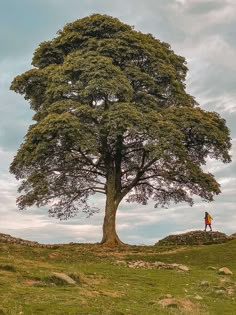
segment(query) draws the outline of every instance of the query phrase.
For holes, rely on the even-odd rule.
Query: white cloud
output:
[[[181,4],[185,4],[188,0],[175,0],[176,2]]]

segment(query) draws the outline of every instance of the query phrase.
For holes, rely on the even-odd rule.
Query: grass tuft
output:
[[[11,265],[0,265],[0,270],[3,270],[12,272],[16,272],[16,270],[15,266]]]

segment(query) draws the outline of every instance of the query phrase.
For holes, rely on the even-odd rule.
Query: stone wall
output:
[[[227,236],[226,234],[219,232],[192,231],[182,234],[170,235],[159,241],[154,245],[199,245],[210,244],[223,243],[227,241],[231,240],[236,237],[236,233],[232,234],[231,236]],[[19,244],[27,246],[37,247],[50,248],[66,245],[67,244],[41,244],[37,242],[33,241],[25,240],[20,238],[12,237],[11,235],[5,234],[0,233],[0,243],[10,243]],[[69,243],[72,244],[77,244],[75,243]]]
[[[11,243],[24,245],[28,246],[39,247],[53,247],[58,246],[60,245],[43,244],[37,243],[39,242],[24,240],[20,238],[16,238],[11,236],[7,234],[4,234],[0,233],[0,242],[3,243]]]
[[[215,232],[207,232],[199,230],[200,231],[193,231],[182,234],[170,235],[161,240],[160,240],[154,245],[203,245],[212,244],[223,243],[232,239],[232,237],[230,237],[223,233],[217,231]]]

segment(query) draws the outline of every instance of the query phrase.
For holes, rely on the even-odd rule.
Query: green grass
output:
[[[0,243],[0,314],[11,315],[15,314],[28,315],[42,314],[69,315],[85,314],[90,315],[117,315],[196,314],[231,315],[235,314],[236,304],[236,239],[224,244],[182,247],[132,246],[121,248],[108,248],[93,244],[56,246],[52,248],[37,248],[5,243]],[[179,272],[175,270],[153,269],[132,269],[116,262],[121,260],[126,261],[142,260],[151,262],[158,261],[183,264],[190,268],[190,272]],[[179,301],[189,304],[189,307],[171,307],[163,308],[158,302],[168,294]],[[58,279],[52,272],[62,272],[68,275],[76,281],[75,285],[68,284],[66,281]],[[222,276],[217,273],[217,269],[226,266],[234,273],[230,276]],[[198,295],[203,299],[196,299]],[[208,267],[215,267],[215,270]]]

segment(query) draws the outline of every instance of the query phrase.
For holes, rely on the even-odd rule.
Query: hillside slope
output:
[[[71,315],[84,314],[124,315],[187,314],[234,314],[236,307],[236,240],[232,240],[226,243],[213,245],[193,246],[130,246],[114,248],[104,247],[97,244],[83,244],[53,245],[49,247],[29,246],[0,240],[0,314],[18,314],[31,315],[40,314]],[[231,275],[221,275],[218,270],[223,267],[227,267],[232,273]]]

